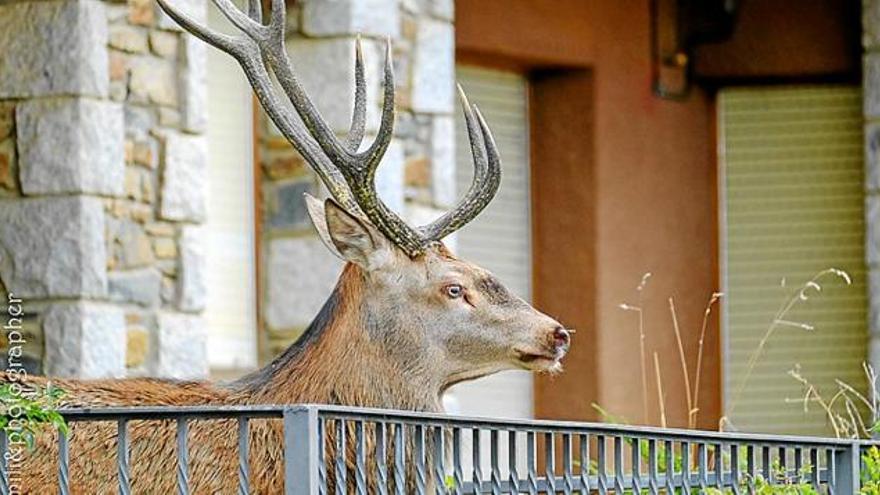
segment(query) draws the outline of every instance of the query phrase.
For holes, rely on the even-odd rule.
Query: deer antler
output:
[[[476,106],[471,105],[459,86],[475,167],[474,178],[468,191],[453,209],[431,224],[418,229],[410,227],[381,201],[375,188],[375,172],[393,136],[394,114],[394,82],[390,40],[386,41],[384,72],[384,96],[380,125],[376,138],[366,150],[358,152],[365,131],[366,97],[363,57],[359,37],[356,44],[354,112],[346,141],[342,143],[323,119],[295,76],[285,48],[285,0],[272,0],[268,24],[263,24],[261,0],[248,0],[247,13],[241,11],[229,0],[211,0],[227,18],[243,35],[232,36],[213,31],[171,6],[168,0],[157,0],[164,11],[184,28],[205,42],[233,56],[242,67],[262,106],[281,132],[317,173],[335,200],[352,213],[362,213],[388,238],[411,257],[419,255],[431,244],[460,228],[479,214],[493,198],[500,183],[500,158],[489,128]],[[271,69],[305,127],[298,125],[292,114],[276,97],[269,73]]]

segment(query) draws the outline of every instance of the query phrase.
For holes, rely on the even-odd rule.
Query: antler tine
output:
[[[356,38],[355,57],[355,92],[354,105],[351,124],[346,141],[346,148],[352,152],[356,152],[363,140],[365,130],[366,112],[366,91],[365,74],[362,49],[360,35]]]
[[[256,22],[262,24],[262,0],[248,0],[248,16]]]
[[[187,15],[173,7],[165,0],[157,0],[158,4],[172,19],[201,40],[218,48],[237,58],[245,49],[246,43],[244,40],[211,30],[191,18]]]
[[[457,86],[464,113],[474,164],[474,176],[467,192],[452,210],[430,224],[420,229],[423,236],[429,240],[439,240],[456,231],[476,217],[493,199],[500,185],[501,175],[501,163],[496,144],[488,125],[477,107],[470,104],[461,86]]]

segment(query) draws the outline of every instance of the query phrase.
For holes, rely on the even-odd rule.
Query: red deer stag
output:
[[[268,22],[262,22],[260,0],[251,0],[245,13],[228,0],[212,1],[243,34],[235,37],[211,31],[184,15],[165,0],[158,0],[163,10],[191,33],[237,59],[267,114],[320,177],[333,197],[322,203],[307,197],[310,215],[323,242],[347,262],[333,293],[300,339],[267,366],[231,384],[140,379],[93,381],[57,380],[57,385],[67,391],[65,406],[107,406],[323,403],[440,412],[442,395],[451,385],[509,369],[558,372],[571,337],[559,323],[510,293],[490,272],[454,256],[440,241],[480,214],[500,186],[500,159],[489,128],[476,107],[460,91],[475,167],[472,185],[454,209],[432,223],[416,229],[408,225],[376,196],[374,173],[392,137],[394,118],[394,85],[389,42],[386,46],[381,124],[375,141],[364,151],[358,152],[364,133],[366,107],[364,69],[359,43],[356,49],[354,114],[347,138],[341,143],[320,116],[293,73],[285,48],[285,0],[272,0]],[[233,423],[195,422],[190,431],[190,481],[193,494],[232,493],[237,487],[236,442]],[[72,493],[110,493],[116,491],[115,427],[76,423],[71,430],[70,484]],[[173,427],[132,421],[130,428],[132,493],[173,493],[176,485]],[[251,435],[252,492],[265,494],[282,493],[281,439],[277,422],[255,422]],[[54,446],[50,438],[41,438],[36,452],[27,457],[21,486],[30,494],[56,492]],[[292,105],[293,112],[274,93],[269,71],[274,74]],[[44,380],[32,377],[31,383],[42,384]]]

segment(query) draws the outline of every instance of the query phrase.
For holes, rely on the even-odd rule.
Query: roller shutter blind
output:
[[[500,189],[494,200],[480,216],[457,233],[457,254],[493,272],[516,294],[528,300],[531,291],[530,206],[528,145],[527,81],[523,76],[514,73],[470,67],[458,66],[457,79],[465,89],[470,100],[478,105],[491,127],[503,160],[503,176]],[[533,413],[532,379],[529,373],[522,371],[509,371],[454,387],[451,391],[457,403],[458,412],[499,417],[531,417]],[[456,185],[459,193],[467,190],[472,178],[473,163],[463,117],[458,111],[456,125]]]
[[[207,49],[208,118],[207,133],[209,163],[208,170],[208,194],[206,231],[207,301],[204,315],[208,334],[209,363],[213,369],[238,370],[254,367],[256,363],[256,302],[253,153],[252,92],[238,64],[228,55],[218,50]],[[213,28],[228,32],[234,30],[213,7],[209,12],[209,23]]]
[[[734,425],[741,430],[798,434],[829,434],[831,430],[818,404],[811,404],[806,414],[800,399],[804,390],[787,372],[797,366],[828,400],[837,390],[834,379],[841,379],[864,391],[865,382],[861,366],[867,355],[865,268],[864,264],[863,161],[861,94],[859,88],[830,86],[738,89],[724,90],[719,95],[719,156],[722,166],[722,279],[727,297],[723,312],[723,328],[725,343],[725,409]],[[821,280],[822,293],[798,303],[785,320],[813,325],[813,331],[778,324],[746,382],[750,357],[771,324],[784,299],[818,272],[830,267],[843,269],[853,277],[851,287],[831,276]]]

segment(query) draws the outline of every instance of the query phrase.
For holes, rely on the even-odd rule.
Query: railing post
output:
[[[311,406],[286,407],[283,413],[284,445],[284,495],[319,495],[319,468],[318,450],[319,442],[324,441],[318,437],[318,410]]]
[[[860,469],[861,457],[860,442],[855,441],[849,443],[838,451],[836,456],[833,468],[835,472],[834,495],[853,495],[859,493],[860,487]]]

